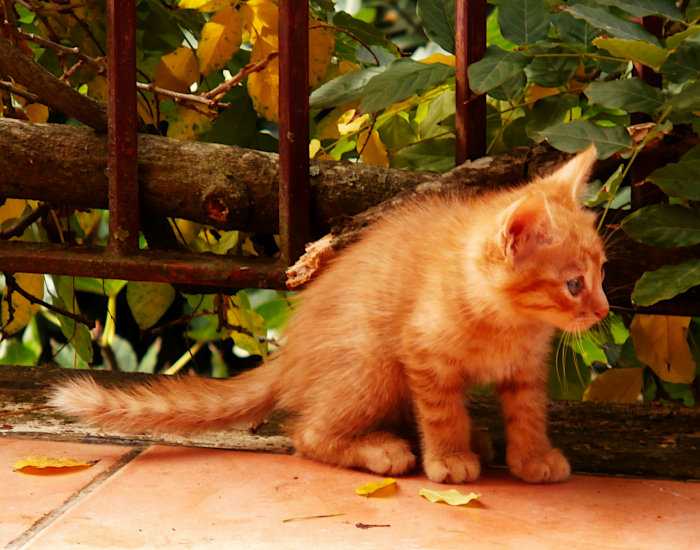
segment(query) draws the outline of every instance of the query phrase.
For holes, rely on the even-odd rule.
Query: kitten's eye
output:
[[[572,296],[578,295],[583,289],[583,277],[577,277],[568,281],[567,284],[568,289]]]

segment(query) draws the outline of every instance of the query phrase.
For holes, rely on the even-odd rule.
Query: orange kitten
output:
[[[290,413],[289,431],[298,452],[321,461],[393,476],[413,469],[416,459],[407,440],[397,436],[413,425],[419,433],[423,469],[432,481],[461,483],[474,480],[480,475],[480,459],[491,452],[488,443],[474,431],[464,403],[468,386],[494,382],[503,407],[508,440],[507,461],[513,474],[528,482],[556,482],[568,478],[571,468],[562,453],[552,447],[546,434],[546,358],[555,330],[583,331],[608,314],[608,303],[601,288],[604,250],[594,227],[594,214],[581,208],[578,199],[596,156],[593,146],[552,173],[516,189],[495,192],[475,198],[425,196],[394,211],[370,227],[359,241],[347,248],[301,295],[301,304],[288,327],[283,348],[263,366],[225,381],[182,376],[124,390],[102,388],[86,377],[55,389],[52,404],[97,426],[129,432],[158,431],[186,432],[225,427],[257,420],[277,408]]]

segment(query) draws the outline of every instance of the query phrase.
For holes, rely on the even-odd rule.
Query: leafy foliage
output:
[[[690,0],[681,9],[671,0],[575,0],[557,3],[546,0],[500,0],[489,7],[486,55],[468,69],[471,89],[487,95],[489,153],[541,140],[573,153],[594,142],[601,157],[612,157],[621,163],[588,204],[604,208],[629,208],[628,174],[645,146],[680,125],[700,131],[700,1]],[[396,168],[443,171],[453,168],[455,135],[454,0],[403,0],[387,3],[365,0],[353,15],[325,0],[310,3],[311,157],[358,161]],[[208,357],[202,370],[225,376],[232,354],[266,356],[291,307],[288,295],[267,291],[242,291],[232,296],[188,295],[167,285],[18,274],[6,286],[2,302],[3,339],[0,343],[1,361],[28,364],[49,359],[66,366],[178,371],[199,351]],[[138,0],[137,5],[138,112],[143,130],[179,139],[196,139],[272,151],[277,151],[278,43],[277,3],[272,0]],[[698,381],[687,357],[698,363],[699,320],[659,321],[664,327],[612,315],[602,334],[563,342],[563,363],[573,363],[554,392],[561,396],[594,399],[659,399],[693,404]],[[106,97],[104,4],[61,5],[61,9],[33,8],[34,4],[9,1],[0,8],[19,48],[74,88],[100,101]],[[634,239],[664,247],[689,246],[700,241],[698,216],[700,148],[693,148],[678,162],[660,168],[648,178],[668,195],[668,204],[651,206],[630,213],[620,226]],[[20,239],[105,244],[107,226],[105,212],[52,211],[26,229]],[[221,232],[183,220],[171,220],[177,235],[191,250],[251,256],[269,253],[256,237],[239,231]],[[643,274],[631,296],[638,305],[650,305],[700,285],[700,262],[692,260]],[[31,120],[76,123],[6,86],[0,100],[3,115]],[[10,199],[0,208],[2,229],[10,227],[39,205]],[[666,357],[673,350],[684,357],[682,373],[655,367],[655,357]],[[651,122],[644,138],[633,139],[627,129],[636,113],[644,113]],[[166,327],[180,332],[177,355],[166,356]],[[662,77],[661,87],[649,85],[634,67],[656,70]],[[659,37],[645,28],[638,17],[658,16],[662,23]],[[131,325],[138,344],[117,335],[117,325]],[[96,300],[107,300],[100,314],[82,312]],[[28,300],[17,291],[22,288],[49,306]],[[572,376],[582,362],[591,368]],[[89,330],[84,319],[98,319]]]

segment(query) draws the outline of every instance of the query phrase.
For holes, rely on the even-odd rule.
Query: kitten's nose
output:
[[[598,297],[597,302],[593,310],[594,315],[599,319],[605,318],[608,314],[610,310],[608,301],[604,294],[601,293],[601,296]]]

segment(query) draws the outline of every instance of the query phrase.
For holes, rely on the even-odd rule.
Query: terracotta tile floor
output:
[[[419,475],[399,479],[396,491],[386,497],[366,498],[355,495],[355,487],[381,477],[366,473],[339,469],[294,456],[218,450],[156,446],[139,448],[26,440],[1,440],[0,445],[0,546],[12,549],[112,548],[341,549],[554,549],[700,549],[700,483],[574,476],[568,483],[551,486],[532,486],[516,481],[505,472],[489,469],[477,483],[461,487],[461,491],[482,493],[478,503],[460,507],[431,503],[419,496],[419,487],[445,489]],[[13,462],[31,455],[100,460],[92,469],[56,476],[34,476],[11,471]]]

